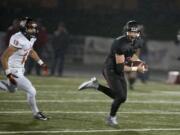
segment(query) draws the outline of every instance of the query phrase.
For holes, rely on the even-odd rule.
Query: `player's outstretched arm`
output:
[[[119,55],[120,54],[115,54],[116,64],[116,71],[119,73],[124,72],[128,72],[132,71],[132,67],[128,66],[124,64],[125,62],[125,56],[123,54]]]
[[[31,58],[33,58],[37,63],[40,59],[40,58],[37,53],[33,48],[30,52],[30,54],[29,54]]]
[[[46,64],[41,60],[37,53],[34,49],[32,49],[29,55],[30,55],[30,57],[34,59],[42,68],[44,72],[45,75],[49,74],[48,73],[48,68]]]

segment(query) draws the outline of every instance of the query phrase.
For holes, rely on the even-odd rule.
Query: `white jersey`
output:
[[[27,58],[33,46],[35,41],[36,41],[36,38],[32,38],[29,40],[20,32],[19,32],[15,33],[15,34],[11,36],[9,44],[11,46],[13,46],[19,49],[14,53],[10,57],[8,61],[8,64],[9,68],[24,68],[24,65]]]

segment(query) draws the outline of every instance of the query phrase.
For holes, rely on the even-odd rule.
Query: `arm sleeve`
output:
[[[9,44],[15,47],[20,49],[21,47],[22,49],[22,46],[19,41],[18,39],[13,36],[10,38],[10,40]]]
[[[121,41],[115,40],[113,44],[114,44],[115,50],[114,48],[115,54],[122,55],[124,54],[123,49],[120,42]]]
[[[120,73],[124,72],[124,64],[116,64],[116,70],[117,74],[122,74]]]

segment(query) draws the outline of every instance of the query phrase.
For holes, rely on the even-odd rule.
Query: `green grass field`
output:
[[[0,95],[0,134],[5,134],[9,135],[14,134],[19,135],[23,134],[34,135],[45,135],[43,134],[52,135],[56,134],[59,135],[180,135],[180,86],[170,85],[160,83],[150,82],[146,85],[139,82],[136,85],[136,90],[132,91],[128,91],[128,101],[123,105],[118,113],[119,127],[110,127],[105,123],[105,119],[108,114],[111,102],[111,99],[99,92],[94,90],[80,91],[77,90],[78,85],[83,81],[87,80],[89,78],[73,78],[67,77],[63,78],[49,77],[30,77],[30,78],[37,90],[37,99],[39,108],[51,118],[49,121],[38,121],[33,119],[31,113],[26,101],[26,94],[22,91],[18,91],[14,94],[1,92]],[[101,83],[105,84],[105,82],[100,79]]]

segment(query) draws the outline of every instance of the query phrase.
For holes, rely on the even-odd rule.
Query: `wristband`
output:
[[[137,71],[138,67],[131,67],[131,71]]]
[[[5,72],[6,76],[7,75],[11,73],[10,69],[6,69]]]
[[[40,59],[36,62],[40,65],[42,65],[44,62]]]

